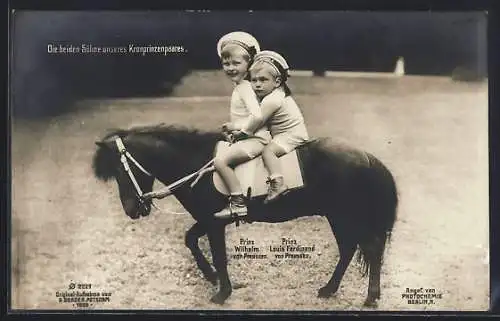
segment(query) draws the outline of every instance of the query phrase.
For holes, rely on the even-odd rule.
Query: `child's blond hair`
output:
[[[283,87],[285,92],[285,96],[287,96],[291,95],[291,91],[286,83],[287,78],[287,71],[283,72],[276,66],[271,62],[266,60],[257,60],[250,66],[249,70],[249,74],[265,69],[268,70],[275,79],[280,79],[281,86]]]
[[[242,47],[236,44],[229,44],[225,46],[224,46],[222,50],[221,51],[221,59],[227,59],[234,55],[236,51],[237,52],[249,63],[251,63],[251,57],[249,52]]]

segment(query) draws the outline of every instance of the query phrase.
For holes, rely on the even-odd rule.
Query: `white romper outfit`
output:
[[[269,120],[268,125],[272,137],[272,141],[284,149],[286,153],[290,152],[299,146],[305,143],[309,140],[309,137],[302,113],[292,96],[287,96],[282,101],[278,108],[274,113]]]
[[[253,118],[261,118],[261,109],[254,91],[251,86],[250,82],[246,80],[242,80],[239,84],[236,85],[231,96],[230,109],[230,121],[234,124],[236,128],[241,129]],[[260,155],[265,146],[270,142],[271,136],[268,129],[264,126],[257,130],[248,138],[237,142],[232,145],[231,148],[238,148],[242,150],[252,159]]]

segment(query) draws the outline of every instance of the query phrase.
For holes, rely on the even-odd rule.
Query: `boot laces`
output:
[[[277,189],[278,183],[276,179],[272,179],[268,178],[266,182],[266,183],[269,187],[267,188],[272,191],[276,191]]]
[[[229,202],[231,207],[242,207],[246,204],[244,204],[244,200],[237,196],[235,196],[231,195],[229,198]]]

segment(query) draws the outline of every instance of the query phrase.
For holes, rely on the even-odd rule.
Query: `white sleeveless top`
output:
[[[308,134],[304,123],[304,119],[301,111],[292,96],[286,96],[282,101],[278,108],[270,119],[268,124],[270,132],[273,137],[280,134],[288,132],[294,132],[294,133],[307,138]]]

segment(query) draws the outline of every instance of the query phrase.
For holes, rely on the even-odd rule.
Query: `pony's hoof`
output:
[[[378,300],[374,298],[367,298],[364,303],[364,307],[371,308],[376,308],[378,305]]]
[[[318,297],[321,298],[328,298],[332,296],[336,291],[335,291],[331,289],[326,286],[321,288],[318,291]]]
[[[225,293],[220,292],[218,293],[212,297],[210,301],[213,303],[221,305],[224,304],[225,300],[229,297],[229,294],[225,294]]]

